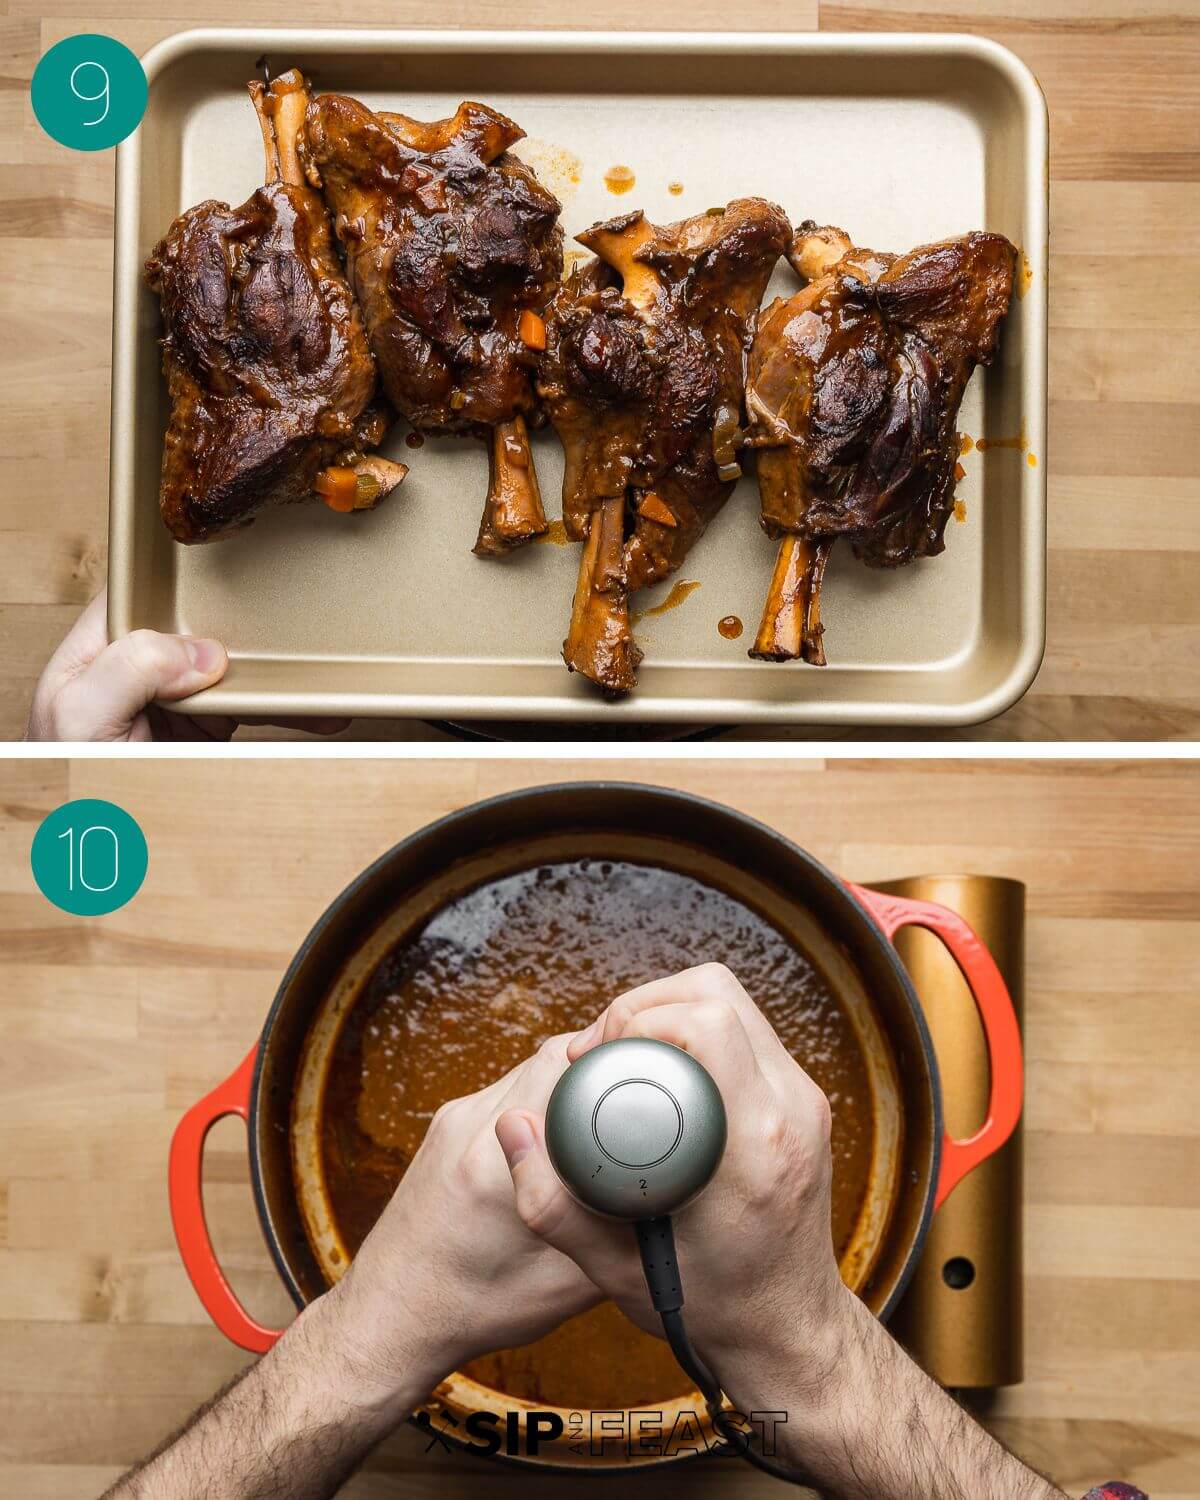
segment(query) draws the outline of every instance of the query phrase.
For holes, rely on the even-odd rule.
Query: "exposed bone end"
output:
[[[372,480],[379,485],[379,493],[366,504],[358,506],[359,509],[372,509],[376,506],[401,484],[408,472],[408,466],[373,454],[365,457],[351,466],[358,477]]]
[[[305,179],[300,150],[309,96],[303,77],[298,70],[292,69],[273,81],[267,95],[274,100],[275,134],[278,146],[281,178],[284,182],[298,186],[304,184]]]
[[[489,447],[489,486],[478,536],[473,552],[478,556],[502,556],[548,531],[525,421],[519,415],[507,422],[499,424],[492,430]]]
[[[611,572],[611,558],[620,551],[623,527],[624,497],[606,500],[592,515],[588,536],[582,552],[569,632],[563,646],[563,659],[570,670],[579,672],[612,694],[624,694],[636,687],[636,669],[643,656],[632,636],[625,588],[612,583],[607,589],[599,586],[606,569]]]
[[[806,283],[813,285],[835,272],[854,278],[865,284],[873,284],[880,279],[897,258],[893,255],[855,246],[845,232],[833,226],[817,227],[810,222],[798,229],[788,253],[789,262]]]
[[[376,455],[369,455],[350,462],[324,468],[315,475],[312,489],[330,509],[342,514],[374,509],[407,475],[407,466],[383,459]]]
[[[637,251],[655,239],[658,232],[640,210],[594,226],[576,236],[577,240],[622,277],[623,296],[634,307],[644,310],[655,306],[665,292],[665,285],[656,268],[636,258]]]
[[[798,275],[806,281],[814,281],[831,271],[854,247],[850,237],[842,230],[834,226],[819,227],[812,221],[807,221],[798,228],[788,253],[788,259]]]
[[[775,662],[802,659],[815,667],[827,665],[822,643],[823,627],[820,617],[820,593],[822,580],[832,541],[814,543],[795,535],[787,535],[781,543],[768,596],[754,646],[748,654],[753,658]]]
[[[305,181],[300,149],[309,97],[305,80],[299,70],[292,68],[267,84],[257,80],[250,83],[248,88],[262,132],[265,154],[265,182],[269,184],[278,180],[297,186],[303,185]]]
[[[485,164],[489,164],[524,137],[526,133],[511,119],[486,105],[472,101],[462,101],[453,116],[430,122],[423,122],[397,112],[379,112],[379,116],[402,143],[423,154],[430,154],[444,149],[456,141],[468,143]]]
[[[279,179],[279,166],[273,124],[266,107],[267,87],[262,81],[254,80],[247,85],[262,136],[264,147],[264,182],[267,186]]]

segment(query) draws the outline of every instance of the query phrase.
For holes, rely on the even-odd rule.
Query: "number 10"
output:
[[[97,893],[107,892],[116,886],[119,876],[119,842],[113,829],[104,825],[93,825],[84,830],[79,837],[78,850],[78,882],[84,889]],[[93,884],[87,879],[85,867],[85,846],[88,835],[97,833],[107,834],[111,838],[113,847],[113,866],[112,879],[105,885]],[[69,890],[75,890],[76,874],[76,853],[73,828],[69,828],[58,838],[67,840],[69,847]]]

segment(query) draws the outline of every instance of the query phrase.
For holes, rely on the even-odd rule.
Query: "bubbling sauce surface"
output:
[[[581,860],[539,866],[480,886],[440,910],[415,937],[397,943],[372,972],[341,1032],[326,1087],[321,1136],[333,1214],[352,1255],[373,1226],[442,1102],[485,1086],[528,1056],[547,1036],[584,1028],[615,995],[642,983],[709,960],[727,963],[771,1022],[782,1041],[831,1099],[834,1174],[833,1238],[840,1255],[849,1241],[868,1182],[873,1141],[870,1084],[853,1027],[819,970],[773,925],[742,902],[687,875],[618,860]],[[536,1402],[580,1408],[644,1406],[685,1394],[690,1388],[663,1341],[646,1336],[608,1303],[571,1320],[532,1345],[478,1359],[465,1372],[493,1388]]]

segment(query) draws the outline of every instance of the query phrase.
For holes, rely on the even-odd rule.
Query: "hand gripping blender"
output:
[[[571,1065],[559,1080],[548,1103],[545,1126],[547,1150],[557,1174],[573,1197],[592,1212],[633,1223],[652,1306],[660,1314],[666,1338],[679,1364],[702,1394],[715,1429],[748,1461],[778,1478],[804,1484],[804,1476],[783,1467],[751,1447],[748,1434],[724,1407],[720,1385],[690,1343],[681,1314],[684,1302],[670,1216],[701,1194],[720,1165],[726,1142],[726,1114],[720,1094],[708,1071],[688,1053],[671,1044],[651,1039],[623,1038],[594,1047]]]

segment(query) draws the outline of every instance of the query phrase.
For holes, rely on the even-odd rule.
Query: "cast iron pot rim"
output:
[[[932,1116],[931,1164],[921,1214],[906,1263],[878,1317],[885,1324],[909,1284],[928,1234],[939,1176],[944,1129],[941,1082],[935,1050],[920,1000],[892,942],[883,933],[873,916],[852,896],[844,881],[801,847],[774,828],[723,803],[688,792],[647,783],[604,780],[547,783],[506,792],[471,803],[422,826],[383,852],[332,900],[307,933],[281,979],[260,1034],[252,1080],[248,1137],[253,1197],[263,1235],[280,1277],[299,1310],[307,1304],[284,1258],[268,1212],[262,1180],[257,1127],[261,1081],[270,1034],[293,979],[337,911],[375,877],[393,858],[419,841],[429,840],[489,809],[551,794],[576,792],[633,794],[634,798],[667,799],[721,815],[782,846],[788,854],[830,885],[845,904],[852,923],[862,927],[865,936],[883,949],[884,956],[907,1001],[921,1041],[930,1075]],[[612,1475],[612,1470],[599,1466],[543,1465],[547,1472]],[[525,1468],[525,1461],[501,1455],[506,1463]]]

